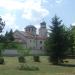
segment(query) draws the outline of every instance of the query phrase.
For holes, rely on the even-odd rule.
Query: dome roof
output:
[[[28,26],[25,27],[28,28],[35,28],[36,30],[36,27],[32,25],[28,25]]]
[[[44,21],[39,24],[43,25],[46,25],[46,22]]]

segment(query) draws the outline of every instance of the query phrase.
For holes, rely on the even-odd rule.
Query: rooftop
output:
[[[35,28],[36,30],[36,27],[32,25],[28,25],[28,26],[25,27],[28,28]]]

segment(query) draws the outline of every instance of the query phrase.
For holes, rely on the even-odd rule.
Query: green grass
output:
[[[65,66],[67,67],[62,66],[58,66],[52,65],[52,64],[48,62],[47,57],[43,56],[40,57],[41,61],[41,62],[36,63],[38,62],[33,62],[33,58],[31,56],[27,56],[26,59],[27,63],[26,61],[26,65],[33,66],[35,66],[39,68],[39,70],[37,71],[31,71],[19,70],[18,67],[20,66],[20,62],[19,64],[18,61],[17,57],[4,57],[5,61],[5,65],[0,65],[0,75],[75,75],[75,67],[71,67]],[[73,59],[69,59],[69,64],[75,64],[75,60]]]

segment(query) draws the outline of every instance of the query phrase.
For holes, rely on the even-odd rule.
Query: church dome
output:
[[[36,30],[36,27],[32,25],[28,25],[28,26],[25,27],[28,28],[35,28]]]
[[[40,23],[41,27],[42,28],[46,28],[46,22],[44,21]]]
[[[46,25],[46,22],[44,21],[39,24],[43,25]]]
[[[36,35],[36,27],[32,25],[28,25],[27,27],[26,25],[25,31],[31,33],[32,35]]]

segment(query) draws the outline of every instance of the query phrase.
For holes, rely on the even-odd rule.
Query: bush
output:
[[[31,71],[35,71],[39,70],[39,68],[35,66],[30,66],[22,64],[21,64],[19,68],[19,70],[24,70]]]
[[[39,56],[33,56],[34,61],[36,62],[40,62]]]
[[[64,63],[69,63],[69,61],[65,60]]]
[[[4,58],[2,57],[0,57],[0,64],[4,64]]]
[[[25,63],[26,61],[24,57],[25,56],[19,56],[18,59],[19,63]]]

